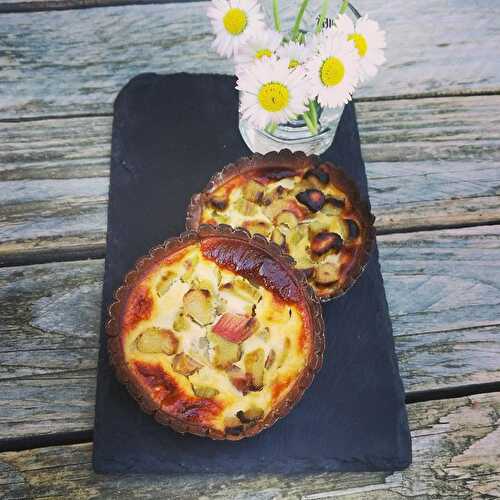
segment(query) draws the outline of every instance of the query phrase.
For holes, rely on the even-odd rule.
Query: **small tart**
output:
[[[325,301],[344,293],[357,279],[367,263],[374,238],[374,218],[366,204],[362,202],[355,184],[341,170],[330,163],[321,161],[318,157],[284,151],[269,153],[264,156],[257,154],[249,158],[243,158],[227,166],[213,177],[203,192],[193,196],[188,210],[186,228],[195,230],[200,224],[228,224],[234,227],[243,227],[253,234],[261,234],[279,246],[295,260],[297,268],[303,271],[320,299]]]
[[[156,420],[178,431],[219,439],[236,440],[256,434],[288,413],[310,384],[321,364],[324,348],[324,325],[319,302],[303,274],[291,267],[291,259],[259,235],[253,237],[246,231],[223,226],[202,225],[197,232],[187,232],[152,250],[149,256],[140,260],[133,271],[128,273],[109,310],[110,319],[107,325],[108,349],[118,377],[128,388],[143,410],[154,415]]]

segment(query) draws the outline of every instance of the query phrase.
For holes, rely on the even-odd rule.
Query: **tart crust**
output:
[[[286,149],[279,152],[272,152],[265,155],[256,154],[250,157],[244,157],[226,166],[213,176],[203,191],[192,196],[187,212],[186,225],[187,230],[195,230],[203,223],[220,223],[217,219],[207,220],[208,207],[214,208],[214,197],[222,191],[230,194],[233,189],[242,188],[250,179],[260,181],[268,182],[274,187],[279,180],[301,176],[297,182],[304,182],[305,175],[311,171],[328,173],[325,189],[332,189],[343,196],[345,201],[335,217],[343,224],[353,225],[357,236],[344,242],[336,232],[322,233],[314,243],[315,254],[310,249],[305,253],[310,260],[317,259],[313,266],[306,268],[299,266],[308,277],[309,282],[321,300],[325,302],[343,294],[354,284],[367,265],[375,237],[374,217],[371,213],[368,205],[362,201],[355,183],[339,168],[329,162],[323,162],[315,155],[308,156],[301,152],[293,153]],[[293,206],[283,209],[291,212],[300,219],[301,212],[307,214],[305,223],[315,220],[317,208],[325,205],[325,197],[321,191],[321,184],[316,183],[299,196]],[[317,264],[323,259],[322,252],[335,259],[336,278],[332,283],[323,285],[313,277]],[[252,228],[251,214],[244,222],[251,232],[260,232],[258,227]],[[236,226],[241,225],[241,220],[234,224],[229,213],[227,223]],[[223,217],[226,209],[222,204],[219,211]],[[285,252],[294,255],[294,251],[285,247]],[[277,227],[277,222],[271,222],[271,230]],[[266,237],[273,239],[273,233],[266,232]],[[312,245],[311,236],[309,232],[309,245]]]
[[[152,249],[149,255],[139,260],[134,269],[127,274],[122,285],[115,292],[114,301],[109,308],[109,318],[106,328],[108,339],[108,351],[118,379],[124,384],[144,412],[152,415],[159,423],[169,426],[177,432],[193,434],[218,439],[237,440],[254,435],[271,426],[280,418],[284,417],[300,399],[321,366],[325,344],[324,325],[320,303],[303,274],[292,267],[293,260],[278,247],[259,235],[251,236],[247,231],[226,226],[201,225],[197,231],[188,231]],[[294,382],[287,385],[288,390],[276,401],[263,417],[254,421],[246,416],[239,416],[242,425],[219,428],[211,423],[210,416],[219,410],[217,398],[211,399],[208,393],[199,398],[190,393],[188,402],[183,399],[185,395],[167,371],[157,364],[148,362],[145,367],[129,357],[126,338],[129,333],[148,320],[155,306],[144,283],[163,266],[168,265],[195,245],[201,248],[203,255],[223,269],[241,276],[268,291],[278,300],[300,309],[302,323],[307,332],[305,337],[307,357]],[[134,339],[136,350],[141,334]],[[242,260],[243,253],[248,257]]]

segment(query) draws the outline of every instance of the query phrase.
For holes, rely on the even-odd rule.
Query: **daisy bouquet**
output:
[[[326,17],[330,7],[328,0],[323,0],[318,12],[310,13],[316,21],[308,32],[300,27],[310,4],[309,0],[301,0],[291,31],[282,32],[278,0],[272,0],[274,27],[267,26],[263,9],[258,0],[212,0],[207,12],[215,34],[213,45],[220,55],[234,59],[237,79],[237,88],[240,92],[240,116],[257,128],[272,134],[278,125],[289,122],[304,121],[312,135],[319,133],[321,114],[326,108],[341,108],[350,101],[356,88],[376,74],[380,65],[384,62],[385,34],[375,21],[365,16],[353,20],[345,13],[350,3],[344,0],[337,14],[333,19]]]

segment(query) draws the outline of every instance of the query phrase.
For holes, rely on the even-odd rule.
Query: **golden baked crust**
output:
[[[325,301],[344,293],[357,279],[367,262],[374,238],[374,218],[365,204],[361,202],[356,186],[342,171],[330,163],[320,161],[318,157],[283,150],[278,153],[269,153],[264,156],[257,154],[249,158],[243,158],[227,166],[213,177],[203,192],[193,196],[188,210],[186,227],[194,230],[201,224],[228,224],[234,227],[243,227],[253,234],[261,234],[280,246],[295,259],[297,268],[303,271],[320,298]]]
[[[201,226],[198,232],[188,232],[156,248],[127,275],[123,286],[117,290],[107,326],[109,354],[120,380],[125,383],[144,411],[152,413],[157,420],[177,430],[218,439],[239,439],[256,434],[286,414],[302,395],[320,366],[324,347],[324,326],[319,303],[302,274],[290,268],[290,259],[260,236],[250,237],[249,232],[223,227]]]

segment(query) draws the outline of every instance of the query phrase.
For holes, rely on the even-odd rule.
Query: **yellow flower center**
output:
[[[320,69],[320,77],[321,81],[324,85],[328,87],[337,85],[343,80],[345,72],[344,63],[343,65],[342,61],[335,57],[330,57],[324,61]]]
[[[234,35],[238,35],[242,33],[245,29],[247,25],[247,16],[245,12],[241,9],[237,8],[231,8],[226,13],[223,18],[223,23],[225,28],[230,34]]]
[[[289,104],[290,94],[288,88],[281,83],[274,82],[270,82],[261,86],[261,87],[258,93],[258,100],[263,109],[269,112],[278,112],[284,109]]]
[[[291,59],[288,66],[289,69],[293,69],[299,66],[300,64],[300,62],[299,61],[295,59]]]
[[[258,59],[262,59],[264,57],[270,57],[272,56],[272,52],[268,49],[261,49],[256,52],[256,56],[254,56]]]
[[[364,57],[367,51],[367,43],[365,38],[362,34],[354,33],[348,36],[348,40],[353,41],[359,53],[360,57]]]

